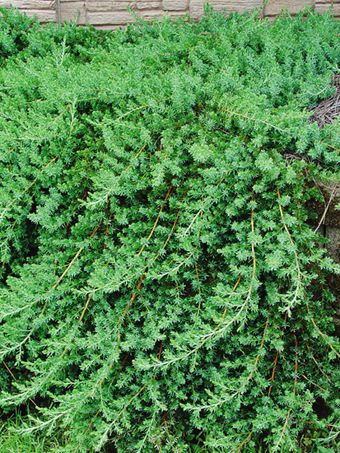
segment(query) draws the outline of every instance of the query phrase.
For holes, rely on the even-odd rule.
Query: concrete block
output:
[[[308,208],[318,216],[316,222],[314,223],[319,224],[323,220],[327,227],[331,227],[340,229],[340,211],[336,207],[340,202],[340,182],[336,181],[331,182],[327,182],[317,181],[316,186],[323,196],[323,202],[320,202],[313,199],[307,203]],[[325,209],[328,205],[328,209],[325,216]],[[340,254],[340,248],[339,251]]]
[[[320,12],[318,13],[323,13],[327,11],[331,8],[332,4],[333,3],[320,3],[315,5],[315,11]],[[340,3],[336,3],[338,4],[334,4],[332,10],[332,14],[336,16],[340,16]]]
[[[204,6],[203,8],[204,0],[190,0],[189,13],[192,18],[197,21],[201,19],[203,15],[204,11]]]
[[[55,10],[43,10],[27,9],[29,10],[24,9],[20,9],[20,11],[26,13],[27,16],[32,18],[35,17],[42,23],[55,22],[57,22],[57,15]]]
[[[228,1],[218,0],[213,0],[208,3],[213,7],[215,11],[222,12],[225,10],[227,14],[233,12],[237,11],[243,13],[246,11],[250,11],[256,8],[261,8],[263,4],[263,0],[249,0],[245,1],[241,0],[232,0]]]
[[[152,21],[157,20],[161,21],[164,16],[166,15],[171,18],[174,23],[179,17],[183,17],[185,15],[183,11],[174,11],[154,10],[151,10],[147,11],[138,11],[137,15],[147,21]]]
[[[85,1],[77,2],[71,1],[73,2],[68,3],[64,3],[60,4],[60,21],[61,23],[65,21],[74,21],[78,15],[78,11],[79,11],[79,15],[77,19],[77,24],[81,24],[82,25],[86,24],[86,8]]]
[[[293,1],[289,0],[269,0],[264,10],[264,14],[267,16],[275,16],[281,13],[282,9],[286,9],[292,14],[296,14],[307,6],[314,5],[314,0],[297,0]]]
[[[111,12],[92,12],[88,11],[87,16],[87,22],[92,25],[122,25],[134,22],[135,20],[134,16],[128,12],[119,11]]]
[[[340,229],[336,227],[331,227],[327,225],[326,228],[326,236],[330,241],[326,246],[327,251],[329,256],[330,256],[338,263],[340,263]]]
[[[136,8],[139,10],[148,10],[157,9],[161,9],[162,5],[162,2],[158,1],[154,1],[148,2],[138,1],[136,4]]]
[[[87,10],[93,12],[119,11],[127,11],[127,6],[134,10],[135,4],[136,3],[132,2],[123,2],[101,1],[87,1],[86,4]]]
[[[11,5],[16,8],[21,9],[29,10],[30,9],[38,10],[43,9],[55,9],[55,4],[57,3],[53,0],[3,0],[5,1],[0,1],[0,6],[7,6]]]
[[[331,290],[336,299],[331,306],[336,310],[333,316],[333,323],[335,324],[336,330],[337,335],[340,336],[340,279],[339,275],[333,273],[327,276],[326,281],[327,285]],[[335,227],[329,227],[327,224],[324,230],[325,236],[331,241],[326,245],[327,255],[329,256],[338,264],[340,264],[340,229]]]
[[[151,10],[141,10],[137,11],[137,13],[138,17],[142,18],[147,21],[162,20],[162,19],[166,13],[164,10],[160,9],[155,9]]]
[[[173,11],[185,11],[188,7],[188,0],[163,0],[162,2],[162,6],[164,10]]]

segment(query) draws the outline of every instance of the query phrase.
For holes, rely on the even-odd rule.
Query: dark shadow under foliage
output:
[[[327,124],[331,124],[338,118],[340,111],[340,74],[335,74],[332,81],[332,85],[335,86],[336,90],[335,94],[328,99],[323,100],[316,106],[311,109],[313,113],[310,119],[311,122],[316,121],[321,128]]]
[[[0,355],[5,365],[0,371],[1,403],[4,413],[21,404],[36,405],[35,428],[51,432],[56,429],[67,430],[71,442],[59,452],[87,452],[106,447],[118,452],[193,451],[196,446],[206,452],[228,452],[265,445],[268,451],[295,452],[306,428],[339,430],[339,340],[335,337],[330,306],[335,300],[326,283],[326,276],[339,270],[318,245],[325,240],[308,226],[315,214],[305,207],[308,200],[321,197],[312,182],[338,179],[340,138],[338,120],[322,129],[309,121],[310,108],[335,93],[330,81],[340,62],[339,43],[340,23],[314,13],[278,17],[272,25],[250,13],[227,18],[208,9],[199,25],[180,19],[174,26],[168,18],[152,24],[139,22],[115,33],[77,28],[73,24],[41,26],[13,11],[1,10],[0,45],[4,60],[0,73]],[[325,418],[318,417],[313,408],[322,400],[331,409]]]

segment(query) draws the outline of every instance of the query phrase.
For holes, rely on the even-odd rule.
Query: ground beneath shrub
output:
[[[336,93],[331,97],[319,103],[316,107],[312,108],[313,114],[310,118],[310,122],[316,121],[321,129],[327,124],[332,124],[339,115],[340,111],[340,74],[336,73],[333,77],[332,85],[336,87]]]

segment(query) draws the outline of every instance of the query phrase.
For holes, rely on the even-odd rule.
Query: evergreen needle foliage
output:
[[[36,423],[24,431],[66,429],[72,441],[59,452],[93,452],[112,442],[118,452],[189,452],[195,444],[206,452],[231,452],[261,444],[261,451],[296,451],[299,438],[307,428],[322,429],[331,424],[336,432],[339,414],[339,341],[334,335],[331,304],[334,300],[325,276],[339,270],[320,246],[323,237],[313,230],[313,212],[308,211],[307,200],[321,198],[312,181],[337,178],[340,170],[340,138],[338,121],[320,131],[316,123],[310,124],[308,108],[332,94],[331,77],[340,63],[339,41],[340,23],[308,11],[294,19],[285,14],[270,25],[253,14],[233,15],[228,19],[207,7],[205,18],[197,25],[181,19],[174,25],[168,18],[151,24],[141,21],[115,33],[76,28],[73,24],[41,26],[13,10],[1,9],[0,49],[3,59],[0,74],[0,308],[1,406],[6,414],[16,406],[29,405]],[[329,404],[329,418],[319,420],[312,405],[321,399]]]

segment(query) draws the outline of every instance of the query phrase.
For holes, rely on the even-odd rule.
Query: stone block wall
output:
[[[58,15],[57,0],[0,0],[0,6],[7,6],[11,5],[26,13],[28,16],[32,17],[36,15],[39,20],[43,23],[52,22],[58,22]]]
[[[77,16],[79,25],[91,24],[99,28],[116,28],[134,21],[133,15],[126,10],[128,6],[140,17],[144,17],[148,20],[160,19],[166,14],[175,19],[180,16],[187,14],[196,20],[202,18],[205,0],[152,0],[148,1],[128,0],[0,0],[0,6],[7,6],[11,4],[30,16],[36,15],[41,23],[54,22],[61,23],[66,20],[74,20]],[[265,0],[209,0],[216,11],[221,11],[225,10],[227,14],[234,11],[242,12],[256,8],[262,8],[261,15],[270,19],[281,13],[282,9],[287,8],[292,14],[296,14],[307,5],[312,7],[316,11],[323,12],[327,10],[333,5],[333,14],[340,19],[340,0],[294,0],[269,0],[264,8]]]

